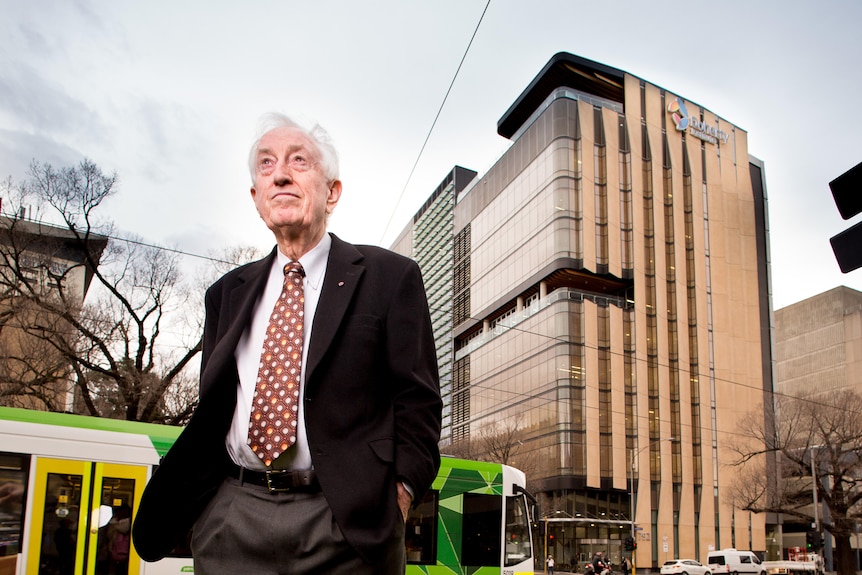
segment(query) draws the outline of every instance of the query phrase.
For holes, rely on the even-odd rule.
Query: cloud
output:
[[[26,180],[26,173],[30,164],[34,159],[42,162],[46,162],[56,166],[67,166],[76,164],[83,159],[84,155],[74,148],[40,134],[33,134],[21,131],[0,130],[0,178],[12,177],[16,181]]]
[[[22,133],[37,134],[51,133],[66,138],[104,140],[105,127],[98,114],[91,109],[82,101],[53,83],[45,79],[35,68],[23,63],[9,64],[0,78],[0,117],[4,118],[7,125],[13,127]]]

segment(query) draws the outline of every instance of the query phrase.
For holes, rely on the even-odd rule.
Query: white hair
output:
[[[249,168],[252,182],[254,185],[256,173],[257,154],[260,141],[265,134],[275,129],[284,127],[297,129],[307,136],[315,145],[320,156],[320,165],[327,182],[331,183],[339,178],[339,161],[337,151],[328,132],[317,123],[310,130],[284,114],[272,112],[263,115],[259,121],[255,139],[249,153]]]

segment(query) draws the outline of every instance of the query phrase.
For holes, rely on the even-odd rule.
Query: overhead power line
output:
[[[95,229],[91,229],[90,232],[95,233],[110,240],[119,241],[140,246],[169,252],[184,256],[210,261],[215,263],[230,264],[235,263],[212,256],[207,256],[186,251],[176,248],[171,248],[135,239],[100,232]],[[37,224],[45,225],[63,228],[63,224],[57,224],[28,217],[21,217],[19,213],[7,213],[0,210],[0,216],[4,216],[14,219],[18,219]]]
[[[149,243],[138,240],[116,236],[112,236],[108,235],[107,238],[145,247],[162,250],[181,255],[218,263],[227,264],[232,264],[233,262],[210,256],[206,256],[189,252],[174,248],[170,248]]]
[[[474,40],[484,17],[490,4],[490,0],[488,0],[478,21],[469,42],[443,99],[439,107],[436,115],[422,145],[405,183],[398,197],[385,227],[379,241],[382,244],[384,238],[395,216],[397,209],[401,202],[421,158],[446,102]]]

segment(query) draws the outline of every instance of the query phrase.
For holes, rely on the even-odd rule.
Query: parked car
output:
[[[709,568],[695,560],[687,559],[668,560],[661,566],[661,575],[711,575]]]
[[[767,575],[767,571],[758,557],[752,551],[742,551],[735,549],[726,549],[713,551],[708,553],[707,563],[713,574],[723,574],[738,575],[742,574],[763,575]]]

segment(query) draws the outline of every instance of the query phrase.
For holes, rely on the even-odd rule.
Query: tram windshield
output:
[[[506,497],[506,520],[504,565],[508,567],[516,565],[531,557],[532,553],[531,547],[530,524],[527,504],[525,496],[519,495]]]

